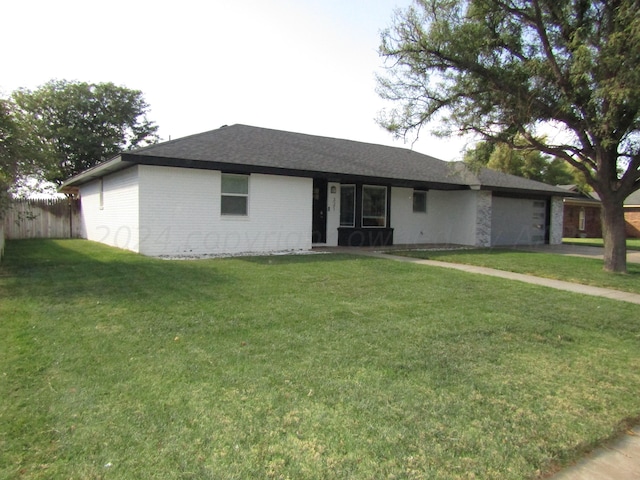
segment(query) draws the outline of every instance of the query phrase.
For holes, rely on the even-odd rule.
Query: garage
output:
[[[547,243],[547,232],[548,204],[546,199],[514,198],[492,195],[492,217],[491,240],[492,246],[531,245],[539,245]]]

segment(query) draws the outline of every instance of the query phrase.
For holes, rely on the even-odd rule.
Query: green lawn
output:
[[[627,263],[628,274],[622,275],[603,271],[603,260],[544,253],[519,251],[511,249],[464,249],[438,251],[424,250],[394,251],[393,254],[440,261],[473,265],[485,267],[548,278],[636,293],[640,293],[640,264]]]
[[[320,255],[177,261],[151,259],[85,241],[8,241],[0,280],[0,478],[37,479],[235,479],[258,478],[329,479],[413,478],[418,479],[534,479],[571,461],[640,417],[640,306],[442,269],[358,256]]]
[[[599,238],[564,238],[563,241],[564,244],[576,245],[589,246],[602,247],[604,244],[603,239]],[[640,238],[628,238],[626,242],[627,244],[627,249],[632,250],[640,250]]]

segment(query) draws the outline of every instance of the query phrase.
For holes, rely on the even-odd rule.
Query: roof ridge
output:
[[[208,134],[229,127],[228,125],[223,125],[217,129],[214,129],[187,135],[163,141],[142,147],[126,151],[126,150],[119,153],[134,153],[143,152],[149,149],[160,146],[164,146],[181,141],[192,138]],[[239,124],[235,124],[234,126]]]

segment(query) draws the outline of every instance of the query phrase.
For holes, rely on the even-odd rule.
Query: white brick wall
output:
[[[82,236],[87,239],[138,252],[139,248],[138,227],[138,167],[133,167],[107,176],[102,179],[103,199],[102,207],[100,203],[100,180],[95,180],[80,187],[81,205]]]
[[[428,242],[429,234],[429,216],[432,205],[430,204],[431,196],[431,192],[427,192],[427,213],[413,213],[413,189],[409,188],[392,187],[391,192],[391,220],[390,224],[394,231],[394,245],[424,243]]]
[[[220,215],[221,172],[183,168],[140,166],[140,252],[147,255],[187,255],[302,250],[311,248],[312,212],[312,179],[256,174],[249,175],[249,214],[245,217],[229,217]]]
[[[477,192],[465,191],[448,191],[428,190],[427,195],[427,213],[413,213],[413,189],[393,187],[391,195],[391,226],[394,230],[394,244],[432,243],[446,243],[468,245],[475,245],[476,239],[476,214]]]

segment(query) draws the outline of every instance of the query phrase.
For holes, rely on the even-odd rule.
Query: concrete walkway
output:
[[[640,304],[640,294],[625,292],[604,288],[578,284],[569,282],[539,277],[483,267],[430,260],[419,259],[391,254],[382,252],[362,250],[357,253],[380,258],[392,259],[397,261],[458,270],[470,273],[480,274],[503,278],[567,291],[582,294],[606,298],[638,304]]]
[[[640,426],[628,431],[621,437],[611,444],[597,449],[574,465],[551,477],[552,480],[640,480]]]
[[[640,426],[628,431],[614,442],[597,449],[574,465],[569,467],[550,477],[549,480],[640,480]],[[328,248],[323,250],[328,251],[359,254],[408,263],[453,269],[478,274],[493,276],[577,293],[633,303],[640,304],[640,295],[608,289],[577,284],[481,267],[405,257],[382,252],[369,248],[352,248],[346,249]],[[602,249],[594,247],[574,247],[567,245],[537,247],[531,250],[557,254],[583,256],[594,258],[602,258]],[[632,263],[640,263],[640,252],[629,252],[628,261]]]

